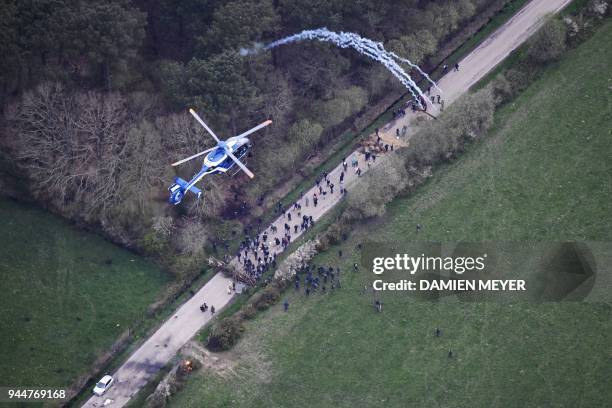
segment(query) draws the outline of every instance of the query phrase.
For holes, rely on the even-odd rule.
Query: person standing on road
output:
[[[459,71],[459,65],[457,62],[455,65],[455,70],[456,72]]]

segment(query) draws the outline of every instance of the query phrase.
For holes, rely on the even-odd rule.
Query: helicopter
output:
[[[203,192],[195,186],[204,176],[211,174],[226,173],[236,165],[252,179],[255,175],[239,160],[247,154],[252,145],[250,140],[247,136],[271,124],[272,120],[268,120],[241,134],[230,138],[224,141],[220,140],[217,136],[194,110],[190,108],[189,112],[205,129],[213,138],[218,144],[213,147],[171,164],[173,167],[180,165],[205,154],[207,154],[203,161],[201,170],[193,176],[191,180],[187,181],[179,177],[175,177],[174,182],[168,189],[170,193],[168,203],[176,205],[182,201],[187,191],[191,191],[199,199]]]

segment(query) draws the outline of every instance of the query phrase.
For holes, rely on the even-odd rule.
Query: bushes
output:
[[[270,307],[277,302],[280,297],[280,290],[276,287],[272,285],[268,285],[263,289],[252,297],[249,302],[252,307],[258,311],[262,311],[266,310]]]
[[[533,37],[527,50],[528,57],[535,62],[540,64],[544,64],[557,59],[562,55],[566,48],[566,36],[567,30],[565,24],[558,19],[555,18],[548,21]]]
[[[324,251],[332,245],[338,244],[347,238],[350,231],[350,223],[344,212],[334,223],[330,225],[319,240],[319,242],[316,248],[319,251]]]
[[[206,341],[206,347],[212,351],[226,351],[233,347],[241,337],[244,331],[244,321],[255,317],[258,312],[266,310],[279,301],[283,291],[288,287],[289,280],[275,280],[271,283],[252,296],[247,303],[243,305],[239,311],[233,315],[225,318],[216,323],[213,327]]]
[[[241,337],[244,331],[244,320],[253,318],[257,312],[266,310],[277,302],[280,298],[281,292],[285,286],[274,283],[267,286],[251,297],[248,303],[243,306],[240,311],[232,316],[222,319],[214,325],[211,332],[206,341],[206,347],[212,351],[226,351],[233,347]]]
[[[189,360],[189,365],[185,365],[185,361],[181,361],[175,364],[168,374],[162,379],[156,387],[153,393],[146,398],[146,407],[151,408],[162,408],[166,407],[171,396],[176,394],[183,388],[190,373],[200,369],[202,365],[195,357],[194,359]]]
[[[346,119],[356,114],[364,108],[368,99],[367,91],[360,87],[356,86],[351,87],[337,91],[336,97],[328,101],[317,103],[312,109],[324,128],[336,126]]]
[[[287,143],[297,145],[298,150],[298,154],[314,150],[320,139],[323,132],[323,127],[317,123],[306,119],[302,119],[292,125],[289,129],[286,139]],[[296,163],[292,163],[293,166]]]
[[[240,338],[244,330],[243,320],[238,316],[233,316],[224,319],[215,324],[207,340],[207,346],[210,351],[222,351],[230,349]]]
[[[317,252],[317,248],[319,243],[318,240],[309,240],[303,244],[295,251],[288,256],[280,265],[275,273],[274,278],[277,285],[281,285],[287,281],[291,280],[295,275],[299,269],[303,268],[312,258]]]
[[[383,215],[385,209],[385,205],[389,202],[406,186],[407,176],[404,163],[404,159],[397,153],[393,153],[383,161],[363,176],[362,180],[350,191],[348,198],[348,206],[350,213],[355,215],[358,218],[366,218]]]

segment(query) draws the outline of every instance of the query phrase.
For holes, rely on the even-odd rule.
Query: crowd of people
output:
[[[326,266],[307,265],[297,272],[294,279],[294,287],[295,291],[299,291],[303,288],[305,296],[309,296],[311,293],[319,291],[324,294],[341,288],[340,273],[340,267]]]
[[[322,200],[338,194],[342,197],[347,194],[345,182],[349,171],[346,156],[342,161],[342,168],[337,178],[333,180],[329,172],[323,171],[315,180],[314,191],[311,196],[302,192],[298,200],[288,207],[279,202],[273,210],[279,217],[275,223],[266,228],[262,228],[262,219],[258,218],[254,224],[245,226],[244,231],[245,237],[240,244],[236,257],[244,273],[254,282],[260,281],[266,272],[275,270],[277,266],[277,256],[282,252],[302,233],[312,228],[315,224],[314,216],[305,214],[311,209],[317,208]],[[306,295],[318,290],[325,292],[336,289],[340,287],[339,268],[335,273],[332,267],[321,267],[304,272],[304,281],[298,275],[295,282],[296,288],[303,286]],[[357,177],[361,177],[362,171],[357,154],[353,153],[350,157],[350,163],[353,171]],[[377,157],[374,152],[365,151],[365,164],[369,167],[375,162]],[[376,128],[377,143],[387,152],[393,149],[393,145],[383,143]],[[209,309],[205,302],[200,308],[204,313]],[[400,115],[405,115],[406,111],[402,109],[393,114]],[[232,293],[229,287],[227,293]],[[213,313],[214,307],[210,307]]]

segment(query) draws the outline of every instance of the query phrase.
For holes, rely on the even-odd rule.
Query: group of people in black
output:
[[[261,232],[256,233],[254,239],[249,235],[242,241],[237,255],[238,261],[242,263],[244,270],[248,275],[258,281],[266,271],[276,268],[276,258],[277,254],[285,250],[292,240],[292,234],[296,235],[314,226],[314,218],[301,213],[302,209],[302,205],[296,201],[289,210],[279,204],[276,211],[281,213],[284,219],[284,233],[281,237],[277,236],[279,226],[272,225]]]
[[[241,242],[237,257],[238,261],[242,262],[245,273],[255,280],[259,280],[263,274],[271,268],[276,268],[276,252],[272,253],[268,241],[268,234],[267,229],[253,238],[248,236]]]
[[[206,302],[205,302],[200,306],[200,310],[203,312],[206,312],[209,308]],[[211,305],[210,307],[210,311],[214,316],[215,311],[215,307]]]
[[[319,190],[319,195],[315,192],[313,196],[313,204],[316,208],[318,204],[319,197],[325,198],[328,193],[328,188],[330,194],[334,194],[335,184],[330,180],[328,172],[324,171],[320,176],[316,178],[316,185]],[[342,171],[340,178],[340,192],[341,194],[345,192],[343,184],[344,175]]]
[[[336,290],[341,288],[340,273],[340,267],[325,266],[307,265],[297,272],[294,279],[294,287],[297,292],[303,287],[304,289],[304,294],[308,297],[311,293],[319,291],[323,294]]]

